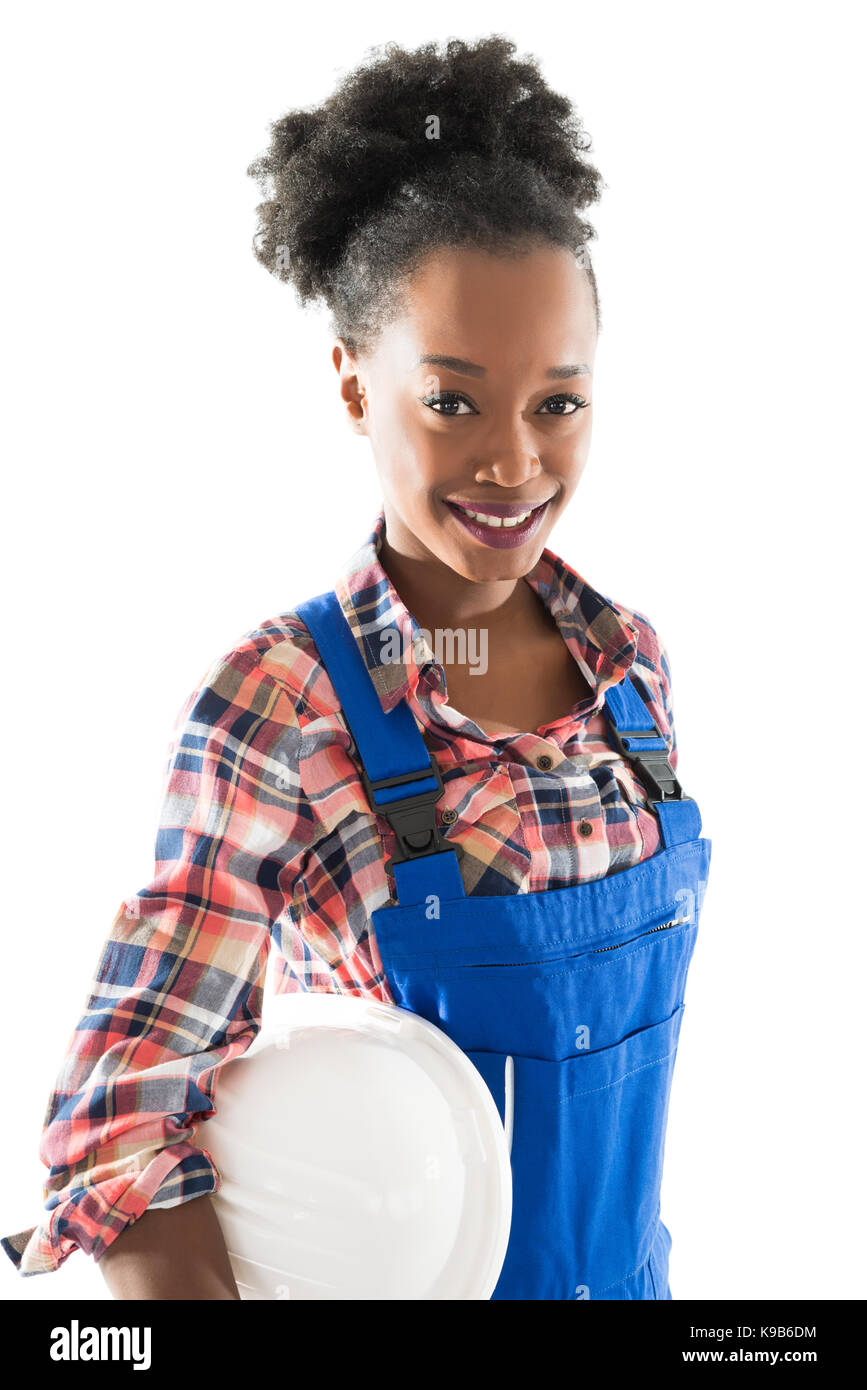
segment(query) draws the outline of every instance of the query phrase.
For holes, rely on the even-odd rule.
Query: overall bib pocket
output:
[[[513,1184],[512,1228],[505,1263],[494,1297],[498,1299],[571,1299],[661,1297],[650,1290],[653,1282],[667,1283],[667,1257],[660,1232],[659,1199],[670,1088],[683,1011],[682,1003],[666,1020],[633,1032],[614,1045],[553,1061],[511,1054],[511,1068],[506,1054],[475,1050],[466,1052],[490,1088],[502,1120],[510,1119]],[[636,1278],[649,1288],[644,1296],[630,1291]]]
[[[683,1001],[688,970],[696,939],[695,923],[683,923],[664,930],[649,931],[616,947],[593,949],[540,964],[466,964],[458,967],[437,965],[424,971],[395,972],[396,997],[409,999],[464,1049],[507,1053],[518,1050],[525,1056],[556,1062],[576,1054],[580,1059],[616,1044],[628,1035],[667,1019]],[[515,1047],[516,1021],[520,1023],[520,1046]]]

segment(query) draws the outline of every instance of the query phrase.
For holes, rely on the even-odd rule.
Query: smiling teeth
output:
[[[512,517],[504,517],[494,516],[459,507],[458,509],[465,515],[483,525],[495,528],[500,527],[510,528],[521,524],[532,515],[532,510],[524,512]]]

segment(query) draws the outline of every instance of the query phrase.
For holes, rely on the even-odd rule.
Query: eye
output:
[[[571,393],[559,393],[545,400],[537,413],[548,413],[561,416],[573,414],[589,405],[588,401]],[[552,405],[556,408],[547,411],[543,408]],[[559,408],[572,405],[571,409]]]
[[[422,403],[439,414],[453,416],[460,414],[473,414],[478,413],[467,398],[456,392],[442,392],[422,399]],[[467,406],[466,410],[457,409],[462,405]]]

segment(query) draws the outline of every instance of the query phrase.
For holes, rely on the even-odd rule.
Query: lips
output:
[[[459,507],[463,510],[496,517],[505,518],[520,516],[530,512],[543,505],[548,499],[541,499],[537,501],[501,502],[456,498],[458,499],[446,499],[450,505]]]
[[[451,513],[467,532],[483,544],[496,548],[505,548],[523,544],[535,534],[545,515],[551,498],[537,504],[531,501],[510,503],[500,502],[483,502],[462,498],[444,500]]]

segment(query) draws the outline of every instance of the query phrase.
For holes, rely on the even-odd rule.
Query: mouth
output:
[[[542,522],[552,499],[548,498],[540,504],[504,503],[477,503],[444,499],[447,507],[467,532],[483,544],[496,548],[507,548],[523,544],[535,534]]]

